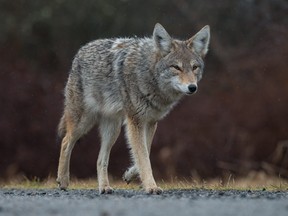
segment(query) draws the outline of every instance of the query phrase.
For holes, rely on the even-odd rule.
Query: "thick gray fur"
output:
[[[82,47],[75,56],[65,90],[65,102],[64,113],[59,125],[59,133],[63,139],[62,141],[57,178],[60,188],[66,189],[69,182],[69,168],[71,152],[77,140],[91,129],[94,125],[98,123],[101,140],[101,147],[97,162],[98,181],[100,194],[113,192],[108,180],[108,166],[110,151],[120,132],[121,126],[125,124],[128,143],[131,147],[131,154],[134,164],[124,173],[124,180],[129,182],[139,174],[144,188],[148,193],[161,193],[161,189],[157,186],[153,177],[149,157],[152,140],[157,126],[157,122],[167,114],[183,96],[196,92],[198,82],[201,78],[204,66],[203,58],[207,54],[210,37],[209,25],[203,28],[195,35],[186,41],[174,40],[160,24],[156,24],[151,38],[120,38],[95,40]]]

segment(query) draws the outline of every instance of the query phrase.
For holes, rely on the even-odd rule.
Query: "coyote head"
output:
[[[168,91],[169,93],[180,94],[192,94],[196,92],[198,87],[197,84],[202,76],[204,65],[203,59],[208,51],[208,47],[210,39],[210,30],[209,26],[205,26],[197,33],[189,39],[185,41],[182,41],[171,38],[163,26],[157,23],[155,26],[153,34],[153,38],[157,52],[160,55],[159,60],[156,64],[156,72],[161,80],[159,83],[161,90]]]

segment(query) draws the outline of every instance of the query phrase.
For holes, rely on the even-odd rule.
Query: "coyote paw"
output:
[[[106,187],[101,188],[103,187],[100,188],[99,186],[99,193],[102,194],[112,194],[113,192],[113,188],[112,188],[109,186],[104,186]]]
[[[123,177],[122,177],[124,181],[128,184],[132,181],[137,179],[138,177],[138,172],[137,168],[133,166],[133,167],[128,168],[123,175]]]
[[[153,194],[158,195],[162,194],[163,190],[159,187],[148,187],[150,188],[146,188],[145,190],[147,194]]]
[[[58,177],[56,181],[58,184],[59,189],[64,190],[66,190],[69,184],[69,177],[67,176],[63,177]]]

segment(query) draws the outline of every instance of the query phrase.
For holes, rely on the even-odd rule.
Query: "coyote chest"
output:
[[[167,101],[164,102],[162,98],[160,100],[159,95],[160,94],[154,94],[156,95],[152,95],[149,97],[143,97],[138,98],[138,103],[134,103],[132,102],[134,106],[132,112],[133,112],[138,116],[147,120],[156,121],[160,120],[166,116],[177,102],[179,100],[176,100],[172,102],[167,103]]]

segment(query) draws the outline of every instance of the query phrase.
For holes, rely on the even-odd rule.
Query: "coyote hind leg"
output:
[[[122,122],[121,119],[103,118],[101,118],[99,126],[99,130],[101,138],[101,145],[100,150],[97,161],[97,172],[99,189],[99,193],[101,194],[108,193],[112,193],[113,191],[109,184],[108,173],[108,168],[110,152],[120,133],[121,129]]]
[[[60,154],[58,167],[57,180],[56,180],[59,186],[59,188],[64,190],[68,188],[69,182],[69,171],[71,154],[76,142],[77,142],[77,138],[75,133],[75,125],[73,122],[66,118],[62,118],[62,119],[65,123],[61,122],[60,124],[64,124],[65,130],[65,135],[63,139],[62,140]]]
[[[70,166],[70,160],[72,151],[75,145],[75,144],[82,135],[86,133],[92,128],[94,123],[90,121],[89,121],[88,117],[86,118],[83,117],[78,120],[72,120],[67,113],[64,113],[64,117],[62,119],[60,123],[60,126],[64,127],[65,135],[62,141],[61,146],[59,161],[58,167],[57,180],[56,180],[58,184],[60,189],[64,190],[68,188],[69,182],[70,170],[69,172]]]
[[[77,140],[73,137],[73,135],[67,133],[63,139],[61,145],[60,155],[58,169],[57,180],[56,180],[58,184],[60,189],[64,190],[67,189],[67,188],[69,184],[69,175],[70,159],[73,148]]]

